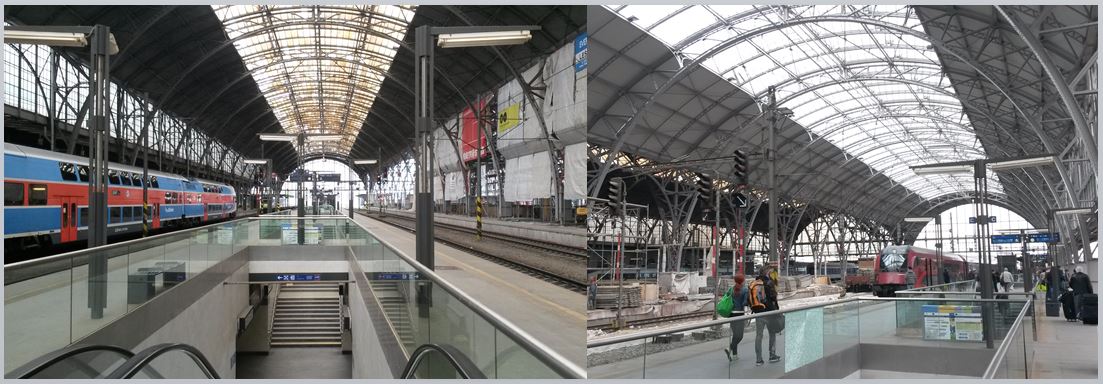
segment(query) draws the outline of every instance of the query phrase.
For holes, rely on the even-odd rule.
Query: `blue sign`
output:
[[[588,34],[584,32],[580,34],[575,38],[574,43],[575,63],[574,65],[576,73],[586,69],[588,62]]]
[[[991,235],[991,244],[1012,244],[1021,243],[1020,236],[1016,234],[1010,235]]]
[[[417,272],[374,272],[371,277],[372,280],[418,280],[420,277]]]
[[[1059,233],[1053,232],[1055,233],[1036,233],[1028,235],[1028,242],[1037,243],[1055,243],[1060,241]]]
[[[280,274],[276,276],[276,281],[320,281],[321,279],[320,274]]]

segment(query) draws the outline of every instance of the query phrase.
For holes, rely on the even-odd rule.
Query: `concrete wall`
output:
[[[235,365],[231,360],[235,358],[236,346],[237,316],[248,306],[248,286],[241,284],[218,284],[212,289],[140,343],[135,349],[136,351],[161,343],[185,343],[196,347],[209,359],[221,378],[235,378]],[[152,364],[165,377],[180,378],[198,378],[198,372],[182,353],[170,353]],[[246,264],[231,274],[227,281],[248,281],[249,266]]]
[[[237,352],[243,352],[268,353],[270,349],[270,340],[268,332],[269,312],[269,304],[274,305],[275,303],[275,297],[271,297],[267,304],[258,305],[255,311],[252,322],[248,325],[246,331],[241,335],[237,337]]]

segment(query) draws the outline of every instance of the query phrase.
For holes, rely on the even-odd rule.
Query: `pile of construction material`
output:
[[[623,284],[623,289],[614,284],[610,285],[600,285],[597,287],[596,302],[596,308],[601,309],[616,309],[618,306],[618,291],[621,295],[620,307],[624,308],[639,307],[642,303],[642,288],[639,283]]]

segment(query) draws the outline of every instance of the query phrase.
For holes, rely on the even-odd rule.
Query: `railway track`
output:
[[[680,321],[694,319],[702,319],[706,318],[711,319],[712,311],[697,311],[687,313],[665,316],[654,317],[650,318],[626,321],[626,327],[634,327]],[[598,329],[607,331],[616,329],[610,320],[610,323],[593,325],[586,328],[590,329]]]
[[[484,233],[482,241],[475,240],[474,229],[439,223],[435,223],[434,234],[436,240],[454,247],[462,249],[477,256],[580,294],[585,294],[587,289],[585,278],[585,250],[576,250],[560,245],[525,239],[519,239],[504,235]],[[405,230],[413,233],[415,220],[404,216],[369,214],[359,211],[357,213]]]

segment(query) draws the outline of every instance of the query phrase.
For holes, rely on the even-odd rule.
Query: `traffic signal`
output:
[[[699,194],[701,198],[705,203],[706,210],[711,206],[713,185],[713,180],[707,176],[701,173],[696,173],[697,179],[697,189]]]
[[[746,153],[741,150],[735,150],[733,157],[733,170],[736,183],[740,185],[747,185],[747,180],[748,166]]]
[[[609,194],[609,205],[610,213],[615,216],[619,216],[624,211],[625,193],[624,182],[622,178],[617,177],[610,179]]]

